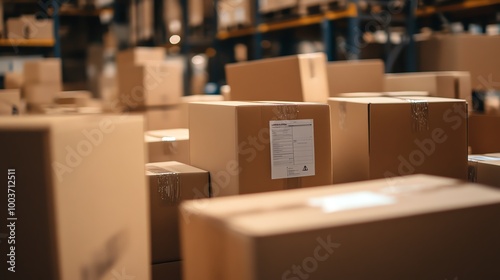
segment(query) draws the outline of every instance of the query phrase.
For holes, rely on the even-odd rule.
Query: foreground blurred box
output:
[[[471,153],[476,154],[494,153],[500,151],[500,134],[499,130],[500,126],[500,115],[471,114],[469,117],[469,128],[468,130],[469,144],[471,148]]]
[[[358,183],[214,199],[197,204],[187,202],[181,205],[183,211],[190,213],[190,220],[181,223],[184,280],[213,280],[308,279],[314,280],[335,279],[351,280],[371,279],[500,279],[500,272],[497,261],[500,257],[500,225],[495,222],[500,214],[500,191],[457,180],[423,175],[412,175],[393,181],[381,180]]]
[[[18,219],[8,222],[16,226],[10,229],[10,236],[14,232],[16,242],[8,247],[7,242],[0,243],[1,253],[0,260],[3,265],[15,266],[15,273],[10,273],[6,267],[2,266],[2,279],[36,279],[41,277],[45,279],[110,279],[125,272],[139,279],[150,279],[150,237],[148,215],[148,201],[144,167],[145,158],[142,117],[90,116],[69,116],[59,117],[37,116],[0,118],[0,167],[5,173],[12,168],[15,173],[10,189],[12,207],[9,217]],[[7,211],[1,211],[0,218],[7,222]],[[1,199],[7,202],[7,189]],[[9,277],[3,277],[5,271]]]
[[[209,198],[209,172],[178,162],[171,161],[146,164],[146,174],[149,182],[151,233],[151,241],[152,263],[154,264],[181,260],[180,250],[179,229],[179,220],[184,218],[179,211],[178,206],[183,200],[205,198]]]
[[[347,61],[341,61],[329,62],[327,65],[327,70],[329,94],[331,98],[343,93],[364,92],[380,92],[384,91],[384,64],[382,60],[351,60]]]
[[[500,153],[492,153],[494,154],[478,155],[469,155],[468,159],[469,161],[469,167],[468,177],[469,181],[492,186],[496,187],[500,187]]]
[[[375,97],[373,98],[330,98],[333,170],[333,183],[341,183],[422,173],[467,180],[467,106],[464,100],[430,97],[413,97],[401,98]]]
[[[180,129],[153,130],[145,132],[145,142],[147,143],[148,151],[148,156],[147,163],[155,162],[178,161],[188,165],[190,161],[189,148],[189,130],[184,128]]]
[[[292,102],[244,102],[229,101],[223,102],[189,103],[190,160],[192,165],[211,172],[211,184],[213,196],[224,196],[323,185],[331,183],[331,170],[329,108],[327,104]]]
[[[326,56],[322,53],[313,53],[311,54],[304,54],[245,62],[235,63],[226,65],[227,82],[231,89],[230,100],[241,101],[258,101],[265,100],[319,102],[326,103],[328,96],[328,83],[326,73]]]

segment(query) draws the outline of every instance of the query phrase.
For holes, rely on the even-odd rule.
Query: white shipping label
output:
[[[292,178],[296,177],[315,176],[314,141],[314,126],[312,118],[303,120],[288,120],[270,121],[271,159],[271,165],[272,179]]]

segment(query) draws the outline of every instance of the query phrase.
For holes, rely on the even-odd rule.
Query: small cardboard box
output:
[[[42,277],[46,279],[110,279],[125,272],[140,279],[150,279],[151,263],[148,198],[144,164],[145,156],[143,134],[143,122],[140,117],[100,116],[24,116],[24,117],[0,117],[0,167],[7,174],[9,169],[15,170],[12,174],[9,193],[15,193],[15,205],[8,216],[7,207],[0,214],[2,221],[8,221],[7,217],[14,217],[15,229],[11,228],[15,234],[15,257],[7,256],[7,241],[0,244],[3,252],[0,257],[4,271],[10,275],[8,279],[34,279]],[[14,259],[15,273],[7,271],[6,264]],[[7,185],[4,199],[7,201]]]
[[[231,100],[240,101],[260,101],[265,100],[317,102],[326,103],[328,96],[328,83],[326,73],[326,58],[324,53],[313,53],[311,54],[303,54],[283,57],[236,63],[226,65],[226,73],[228,85],[231,87]]]
[[[128,66],[133,65],[137,66],[151,63],[155,63],[164,61],[166,54],[164,48],[160,47],[136,47],[134,48],[118,52],[116,56],[116,63],[118,67]]]
[[[259,6],[259,12],[264,13],[268,13],[297,7],[299,3],[299,0],[269,0],[267,1],[262,1]]]
[[[148,148],[148,158],[147,162],[151,163],[154,162],[177,161],[188,165],[190,160],[189,151],[189,130],[185,128],[179,129],[154,130],[145,132],[145,138]]]
[[[33,60],[29,60],[24,63],[24,83],[27,84],[50,83],[51,84],[62,84],[62,79],[61,68],[62,70],[61,61],[59,58],[44,58],[46,59]]]
[[[172,161],[170,162],[146,163],[146,174],[149,182],[150,206],[152,264],[176,261],[181,260],[180,250],[179,227],[179,219],[185,219],[179,211],[178,205],[184,200],[205,198],[209,198],[209,172],[181,163]]]
[[[472,97],[471,78],[469,72],[463,71],[443,71],[439,72],[404,73],[390,74],[385,74],[385,91],[425,91],[429,92],[430,96],[462,99],[467,101],[469,106],[469,112],[472,112]]]
[[[172,262],[157,264],[153,264],[152,267],[152,280],[182,280],[182,261],[175,261],[177,262]]]
[[[87,91],[61,91],[55,98],[55,103],[61,105],[73,106],[78,107],[84,107],[88,106],[91,101],[92,97],[92,96],[91,92]]]
[[[162,62],[154,62],[150,63],[143,63],[143,65],[137,66],[132,65],[126,66],[126,65],[118,67],[118,84],[120,99],[125,107],[132,108],[155,106],[175,105],[180,103],[180,99],[183,94],[183,77],[182,68],[178,63]]]
[[[331,164],[329,124],[329,108],[327,104],[296,102],[247,102],[227,101],[225,102],[200,102],[189,104],[190,159],[192,165],[207,170],[211,173],[211,185],[214,196],[225,196],[331,184]]]
[[[24,77],[23,73],[15,72],[6,72],[4,75],[4,88],[7,89],[20,89],[23,87],[24,83]]]
[[[500,225],[494,222],[500,214],[500,194],[498,190],[456,180],[425,175],[401,177],[393,185],[385,179],[358,183],[214,199],[181,204],[182,210],[191,214],[191,220],[181,223],[184,280],[212,280],[307,279],[451,279],[499,279],[500,272],[497,261],[500,257]]]
[[[20,90],[18,89],[3,89],[5,90],[0,90],[0,115],[10,115],[19,114],[21,109],[21,97]]]
[[[475,182],[500,188],[500,155],[498,152],[497,154],[475,155],[469,155],[468,160],[468,178],[470,182]]]
[[[16,44],[15,39],[54,39],[54,23],[52,19],[38,19],[33,15],[25,15],[18,18],[9,18],[7,21],[7,38],[15,40],[11,43],[14,47]]]
[[[475,154],[479,154],[494,153],[500,151],[500,134],[497,132],[500,127],[500,115],[494,115],[480,114],[474,113],[469,116],[469,127],[468,129],[469,145],[471,148],[471,153]]]
[[[53,104],[57,95],[61,92],[62,88],[61,89],[61,84],[55,83],[46,83],[44,84],[27,84],[24,86],[23,93],[26,100],[28,104]]]
[[[380,92],[384,91],[384,64],[382,60],[350,60],[348,61],[343,61],[329,62],[327,65],[327,72],[329,91],[329,96],[332,97],[338,96],[343,93],[362,92]]]
[[[500,48],[500,36],[472,35],[466,34],[443,35],[435,36],[428,40],[420,42],[419,50],[420,52],[420,71],[466,71],[470,72],[471,82],[472,89],[500,89],[500,86],[497,81],[500,81],[500,56],[497,55]]]
[[[373,98],[330,98],[333,170],[333,183],[339,183],[391,177],[421,173],[461,179],[465,180],[467,176],[467,109],[465,101],[457,99],[450,99],[434,97],[391,98],[387,97],[375,97]]]

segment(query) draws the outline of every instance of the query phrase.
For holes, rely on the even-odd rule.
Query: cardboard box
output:
[[[65,105],[79,107],[85,107],[89,105],[90,102],[91,104],[92,94],[88,91],[63,91],[58,93],[58,94],[55,98],[55,103],[61,105]]]
[[[346,93],[342,93],[337,97],[347,97],[351,98],[362,97],[413,97],[417,96],[418,97],[422,97],[429,96],[429,93],[426,91],[394,91],[392,92],[358,92]]]
[[[497,81],[500,81],[500,69],[498,66],[500,63],[500,58],[497,54],[500,47],[500,36],[460,34],[458,35],[449,35],[435,36],[428,40],[421,42],[419,47],[420,55],[420,71],[466,71],[470,72],[471,82],[472,89],[500,89]]]
[[[164,48],[160,47],[136,47],[134,48],[118,52],[116,56],[116,63],[119,67],[133,65],[146,65],[152,62],[159,62],[164,61],[166,54]]]
[[[148,147],[148,158],[147,162],[154,162],[177,161],[186,164],[190,164],[189,147],[189,130],[184,128],[179,129],[154,130],[145,132],[145,141]]]
[[[149,183],[151,226],[151,240],[152,262],[154,264],[180,260],[179,219],[183,219],[178,207],[181,201],[192,199],[209,198],[209,172],[178,162],[172,161],[146,164],[146,173]]]
[[[430,96],[462,99],[466,100],[469,106],[469,112],[472,112],[472,97],[471,78],[469,72],[459,71],[443,71],[441,72],[404,73],[402,73],[385,75],[385,91],[425,91],[429,92]]]
[[[23,93],[26,100],[28,104],[53,104],[56,97],[62,90],[61,85],[56,83],[48,83],[46,84],[28,84],[24,86]]]
[[[15,72],[6,72],[4,75],[4,88],[7,89],[20,89],[23,87],[24,83],[24,77],[23,73]]]
[[[176,262],[171,262],[159,264],[156,264],[152,265],[152,280],[182,280],[182,264],[181,260]]]
[[[61,68],[62,70],[61,61],[59,58],[44,58],[46,59],[34,60],[30,60],[25,62],[23,71],[24,75],[24,83],[27,84],[47,83],[56,84],[62,84],[62,79]]]
[[[21,97],[20,90],[18,89],[6,89],[4,90],[0,90],[0,115],[12,115],[19,114],[21,109]]]
[[[27,15],[17,18],[10,18],[6,20],[7,26],[7,38],[12,39],[54,39],[54,23],[52,19],[44,18],[46,19],[38,19],[33,15]],[[17,42],[13,41],[13,46]]]
[[[182,67],[176,63],[160,62],[156,63],[144,63],[140,66],[121,66],[118,69],[118,78],[120,99],[126,107],[133,108],[148,106],[158,106],[179,104],[181,96],[183,95],[183,78]]]
[[[228,85],[231,87],[231,100],[240,101],[255,101],[268,100],[291,101],[321,102],[325,104],[328,97],[328,85],[326,73],[326,58],[324,53],[315,53],[311,54],[304,54],[275,58],[263,59],[254,61],[234,63],[226,65],[226,73]]]
[[[354,60],[330,62],[327,65],[327,72],[329,92],[329,96],[332,97],[338,96],[343,93],[362,92],[380,92],[384,91],[384,61],[376,59],[372,60]]]
[[[194,102],[207,102],[216,101],[214,102],[224,101],[224,97],[221,95],[192,95],[188,96],[182,96],[181,98],[180,111],[181,116],[180,117],[180,127],[184,128],[188,128],[189,126],[189,103]]]
[[[331,164],[329,122],[329,108],[326,104],[291,102],[244,102],[228,101],[224,102],[189,103],[190,160],[192,165],[207,170],[211,173],[211,184],[213,196],[225,196],[331,184]]]
[[[500,187],[500,155],[498,152],[497,154],[477,155],[469,155],[468,160],[468,180],[471,182],[475,182],[496,187]]]
[[[469,144],[471,148],[471,153],[476,154],[481,154],[492,153],[500,151],[500,133],[497,132],[500,126],[500,116],[498,115],[470,114],[469,119],[469,128],[468,130]]]
[[[372,98],[330,98],[333,170],[333,183],[339,183],[384,178],[421,173],[461,179],[465,180],[467,176],[467,109],[465,101],[457,99],[450,99],[434,97],[410,97],[412,99],[380,97]]]
[[[208,280],[307,279],[451,279],[499,279],[500,273],[496,260],[500,258],[499,225],[488,221],[495,220],[500,213],[500,194],[498,190],[456,180],[423,175],[402,177],[399,183],[391,185],[386,180],[241,196],[206,200],[203,209],[191,202],[183,203],[182,210],[192,215],[191,219],[182,223],[183,276],[185,280],[204,279]]]
[[[15,169],[15,177],[10,178],[15,200],[16,208],[12,210],[15,218],[15,245],[15,273],[8,272],[6,266],[8,260],[7,242],[0,243],[1,250],[0,261],[9,279],[35,279],[41,276],[47,279],[111,279],[125,273],[141,279],[150,279],[151,262],[148,200],[144,164],[145,157],[142,122],[141,117],[97,116],[67,116],[61,117],[25,116],[0,118],[0,153],[2,157],[0,168],[7,173],[9,169]],[[7,211],[2,211],[0,218],[7,222]],[[7,202],[7,190],[2,197]]]
[[[268,13],[292,8],[292,9],[297,7],[299,3],[299,0],[269,0],[267,1],[261,1],[259,7],[259,12],[262,13]]]

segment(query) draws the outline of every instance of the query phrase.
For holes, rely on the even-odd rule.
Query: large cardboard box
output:
[[[500,48],[500,36],[460,34],[458,35],[447,35],[435,36],[428,40],[421,42],[419,47],[420,55],[420,71],[466,71],[470,72],[472,88],[477,90],[484,89],[500,89],[498,82],[500,79],[500,69],[498,66],[500,63],[500,57],[497,55]]]
[[[479,154],[494,153],[500,151],[500,133],[498,132],[500,127],[500,115],[474,114],[469,115],[469,127],[468,129],[469,145],[471,148],[471,153],[475,154]]]
[[[182,280],[182,264],[181,260],[176,262],[171,262],[159,264],[153,264],[152,267],[152,280]]]
[[[291,102],[244,102],[229,101],[225,102],[208,102],[190,103],[189,108],[190,158],[192,165],[211,172],[211,186],[213,196],[224,196],[322,185],[331,183],[331,163],[329,125],[329,108],[326,104]]]
[[[184,200],[205,198],[209,198],[209,172],[178,162],[173,161],[146,164],[146,174],[149,180],[151,235],[151,241],[152,263],[154,264],[181,260],[180,250],[179,227],[179,219],[183,219],[179,211],[178,205]]]
[[[475,182],[500,188],[500,152],[495,154],[477,155],[469,155],[468,160],[468,181]]]
[[[49,83],[54,84],[62,84],[62,79],[61,68],[62,70],[61,61],[59,58],[44,58],[46,59],[33,60],[25,61],[23,71],[24,75],[24,83],[27,84]]]
[[[21,97],[20,90],[18,89],[3,89],[5,90],[0,90],[0,115],[12,115],[19,114],[21,109]]]
[[[331,62],[327,63],[327,72],[329,92],[331,98],[343,93],[364,92],[380,92],[384,91],[384,64],[382,60],[355,60]]]
[[[151,262],[148,199],[144,163],[145,157],[142,122],[141,117],[97,116],[70,116],[58,117],[36,116],[0,117],[0,168],[7,174],[11,168],[9,188],[5,179],[5,191],[1,199],[7,202],[9,192],[12,209],[8,213],[7,204],[1,204],[6,208],[0,213],[0,218],[13,227],[7,228],[10,236],[15,236],[15,243],[8,244],[5,238],[0,244],[2,268],[0,274],[2,279],[97,279],[112,279],[125,273],[141,279],[150,279]],[[6,269],[15,265],[15,274]]]
[[[126,107],[133,108],[139,107],[172,105],[180,103],[180,99],[183,94],[183,77],[182,68],[178,63],[156,62],[150,62],[139,66],[129,65],[130,66],[123,65],[118,68],[118,79],[120,99]]]
[[[28,84],[24,86],[23,91],[24,97],[28,104],[53,104],[56,97],[61,92],[62,88],[61,84],[55,83],[46,83],[44,84]]]
[[[410,90],[415,91],[425,91],[429,92],[430,96],[463,99],[467,101],[469,106],[469,112],[472,112],[472,97],[471,78],[469,73],[464,71],[443,71],[439,72],[404,73],[390,74],[385,74],[385,91],[406,91]]]
[[[189,130],[185,128],[179,128],[177,129],[155,130],[145,132],[145,141],[148,147],[148,163],[154,162],[177,161],[188,165],[190,161],[189,150]]]
[[[421,173],[436,175],[466,180],[467,175],[467,109],[465,101],[457,99],[451,99],[431,97],[392,98],[386,97],[376,97],[372,98],[330,98],[333,170],[333,183],[339,183],[384,178]]]
[[[164,48],[160,47],[136,47],[134,48],[118,52],[116,56],[116,62],[119,68],[126,65],[139,65],[148,64],[152,62],[159,62],[164,61],[166,53]]]
[[[310,54],[304,54],[275,58],[263,59],[254,61],[234,63],[226,65],[226,75],[228,84],[231,88],[230,100],[241,101],[255,101],[268,100],[291,101],[319,102],[326,103],[328,96],[328,85],[326,73],[326,58],[324,53],[314,53]]]
[[[209,280],[306,279],[347,279],[498,279],[500,274],[496,260],[500,257],[500,225],[487,221],[494,220],[500,213],[500,194],[498,190],[456,180],[424,175],[414,175],[401,178],[395,185],[383,179],[368,182],[213,199],[202,204],[187,202],[182,205],[182,210],[191,214],[191,220],[181,223],[184,280],[204,279]]]

